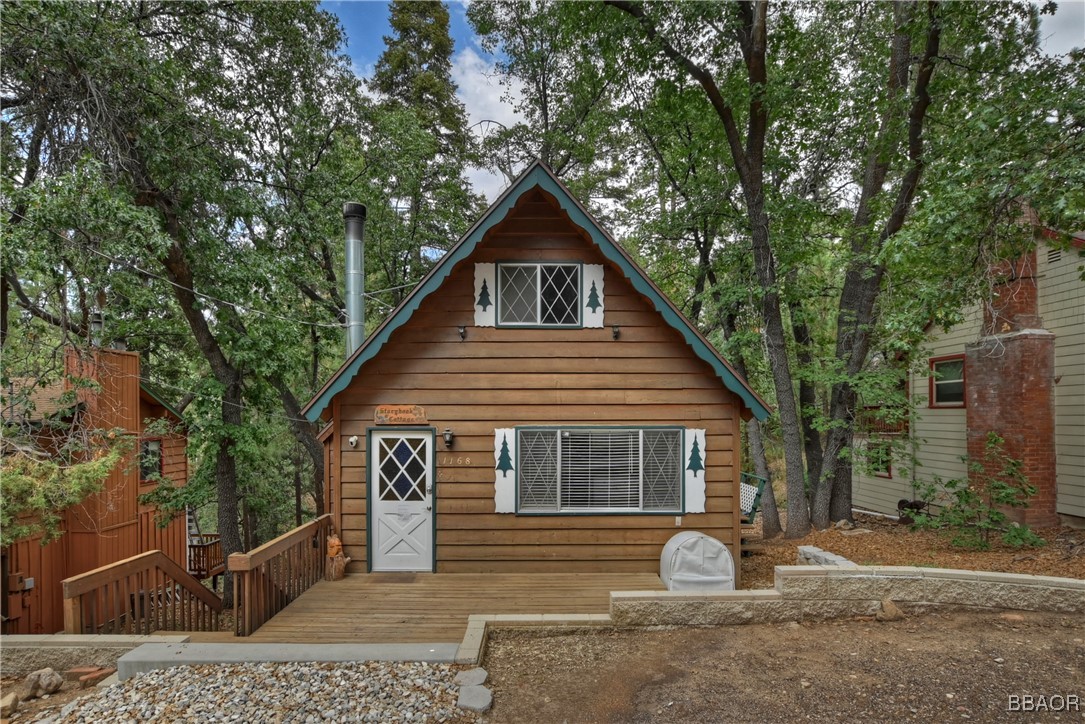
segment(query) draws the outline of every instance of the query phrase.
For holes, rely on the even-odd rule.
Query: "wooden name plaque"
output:
[[[378,425],[420,425],[428,423],[424,407],[416,405],[381,405],[376,407],[374,415],[374,422]]]

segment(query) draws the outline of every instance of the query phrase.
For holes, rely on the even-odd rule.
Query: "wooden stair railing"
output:
[[[330,513],[301,526],[247,553],[237,553],[229,555],[228,570],[233,573],[235,625],[235,635],[249,636],[272,617],[324,576],[327,554],[327,536],[334,531]]]
[[[148,634],[160,630],[191,631],[218,631],[222,600],[160,550],[153,550],[67,579],[62,582],[65,634]]]

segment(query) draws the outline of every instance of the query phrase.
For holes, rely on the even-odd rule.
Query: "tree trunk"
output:
[[[317,517],[323,515],[325,507],[324,494],[324,447],[316,437],[319,431],[316,425],[309,423],[301,413],[301,407],[293,393],[281,380],[276,378],[272,382],[280,397],[291,431],[308,455],[313,467],[312,491],[314,496]]]
[[[902,177],[889,216],[877,236],[872,228],[874,199],[881,194],[897,142],[890,136],[901,115],[894,101],[907,86],[912,41],[911,26],[915,8],[911,3],[897,3],[895,7],[895,30],[889,66],[888,103],[869,157],[860,199],[852,225],[851,259],[845,279],[838,316],[836,357],[846,375],[844,381],[834,384],[830,398],[830,431],[827,439],[822,472],[818,480],[812,512],[815,525],[827,528],[835,514],[851,518],[851,464],[845,453],[852,445],[856,413],[857,395],[850,381],[863,367],[869,350],[871,329],[876,318],[876,304],[886,267],[877,262],[877,256],[886,241],[901,229],[911,209],[925,165],[923,154],[923,131],[930,102],[929,87],[940,46],[942,21],[938,2],[928,1],[926,43],[917,71],[907,115],[907,144],[909,165]]]
[[[771,475],[767,464],[760,422],[752,417],[747,424],[747,433],[750,445],[751,455],[754,464],[755,474],[765,479],[766,483],[761,499],[762,521],[762,538],[774,538],[783,532],[778,508],[773,489]]]
[[[761,500],[763,537],[770,538],[779,535],[782,531],[779,512],[772,487],[772,481],[765,451],[760,422],[755,418],[751,418],[746,425],[748,443],[755,474],[767,481]],[[722,329],[725,339],[729,339],[737,332],[737,311],[732,309],[722,316]],[[736,371],[743,377],[748,377],[743,353],[736,349],[730,356],[730,360]],[[710,271],[710,280],[715,287],[716,280]]]
[[[806,463],[806,478],[808,489],[808,499],[813,503],[812,497],[816,487],[815,483],[820,477],[823,462],[821,437],[815,425],[817,398],[815,387],[808,379],[808,372],[813,363],[813,343],[801,303],[792,299],[788,304],[796,347],[796,359],[799,369],[798,395],[802,428],[803,444]],[[788,283],[794,283],[798,270],[793,270],[788,273]]]

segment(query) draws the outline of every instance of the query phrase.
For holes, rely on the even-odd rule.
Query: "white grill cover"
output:
[[[661,555],[660,578],[669,591],[721,591],[734,590],[734,565],[732,557],[725,545],[718,540],[696,531],[685,531],[675,535],[666,544]]]

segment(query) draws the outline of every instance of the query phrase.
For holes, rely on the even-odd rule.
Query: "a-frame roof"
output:
[[[711,366],[727,389],[737,394],[756,418],[763,421],[770,413],[768,406],[695,327],[678,310],[628,254],[595,220],[543,163],[536,161],[526,169],[447,253],[389,316],[344,363],[302,411],[311,422],[316,422],[329,405],[333,397],[347,387],[364,364],[375,357],[394,331],[406,323],[424,300],[441,286],[456,264],[470,256],[489,230],[502,221],[523,195],[538,187],[551,195],[574,223],[585,231],[601,253],[618,267],[637,291],[648,299],[669,325],[679,332],[696,355]]]

